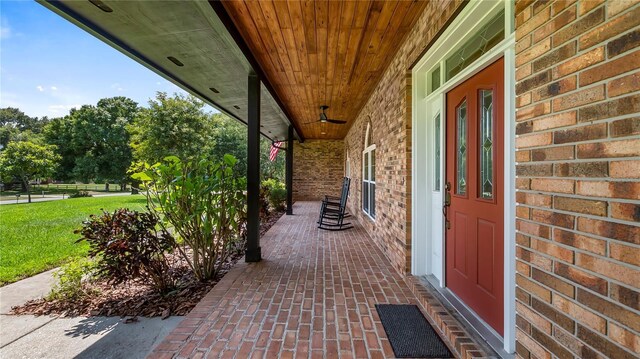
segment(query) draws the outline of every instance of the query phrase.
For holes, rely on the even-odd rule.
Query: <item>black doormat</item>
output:
[[[403,305],[377,304],[375,306],[394,352],[395,356],[401,358],[453,358],[453,355],[423,315],[417,306],[413,305]]]

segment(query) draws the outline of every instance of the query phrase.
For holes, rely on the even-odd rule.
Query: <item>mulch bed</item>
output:
[[[210,281],[202,282],[195,279],[184,259],[177,255],[171,255],[172,269],[178,284],[177,289],[165,295],[156,294],[147,284],[140,281],[135,281],[113,286],[104,281],[96,281],[88,284],[87,291],[93,293],[75,301],[38,299],[29,301],[21,306],[12,308],[11,314],[52,315],[57,315],[65,317],[86,316],[114,316],[129,317],[126,321],[136,321],[136,317],[162,317],[186,315],[214,286],[243,255],[239,253],[225,264],[216,278]],[[280,211],[273,211],[266,218],[262,218],[260,228],[260,236],[264,235],[277,221],[285,213]]]

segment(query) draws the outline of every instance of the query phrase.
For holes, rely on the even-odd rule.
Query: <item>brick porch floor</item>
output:
[[[153,350],[151,358],[337,358],[372,358],[395,357],[374,306],[379,303],[403,303],[418,304],[437,331],[444,334],[445,342],[458,357],[485,357],[485,353],[467,334],[463,328],[416,279],[398,274],[363,229],[355,222],[355,228],[340,232],[318,230],[315,223],[320,204],[316,202],[296,202],[293,216],[283,216],[261,240],[263,262],[250,264],[240,262],[228,273],[163,342]]]

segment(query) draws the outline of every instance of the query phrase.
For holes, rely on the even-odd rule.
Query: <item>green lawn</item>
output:
[[[27,204],[10,204],[0,205],[0,285],[4,285],[58,266],[71,257],[84,255],[87,251],[88,245],[73,243],[80,237],[72,232],[81,226],[83,220],[93,213],[100,213],[101,208],[112,211],[117,208],[125,207],[136,210],[144,209],[147,200],[141,195],[122,196],[87,198],[79,198]]]

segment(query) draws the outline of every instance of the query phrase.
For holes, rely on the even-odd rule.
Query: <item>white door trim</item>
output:
[[[431,148],[432,119],[428,117],[432,112],[426,107],[440,96],[444,110],[446,92],[463,82],[500,57],[504,57],[505,74],[504,91],[505,95],[504,108],[504,252],[504,334],[502,341],[504,351],[512,354],[515,350],[515,100],[515,36],[512,32],[513,24],[509,16],[505,16],[505,29],[506,39],[432,93],[428,93],[428,74],[440,63],[442,71],[444,59],[477,32],[477,30],[504,8],[506,14],[513,14],[511,1],[497,2],[472,0],[462,11],[412,70],[412,237],[412,275],[438,275],[432,267],[434,247],[439,246],[444,256],[444,237],[430,239],[431,235],[430,227],[442,221],[442,213],[433,211],[432,204],[433,152],[428,150]],[[441,287],[444,287],[444,260],[442,260],[442,271],[437,279]],[[445,140],[442,135],[441,147],[441,159],[443,163]],[[440,183],[444,184],[444,165],[442,163]]]

